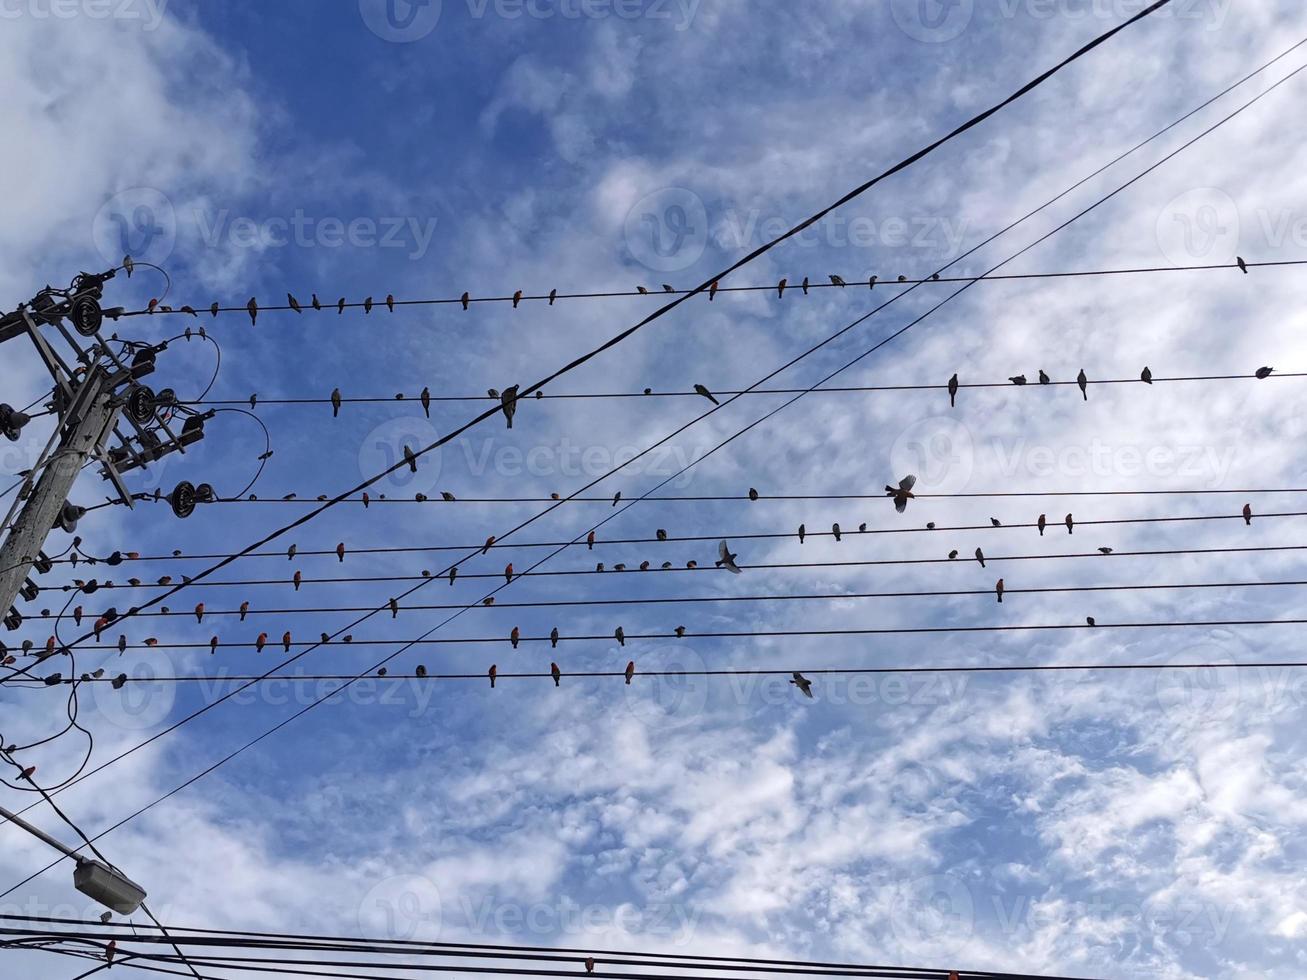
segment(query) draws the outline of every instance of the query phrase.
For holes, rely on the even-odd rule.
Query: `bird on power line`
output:
[[[915,496],[912,491],[917,479],[914,475],[909,474],[900,481],[897,488],[889,485],[885,487],[886,495],[893,498],[896,511],[902,513],[906,510],[907,502]]]
[[[614,636],[618,641],[620,646],[625,646],[625,635],[623,627],[620,626],[615,629]]]
[[[517,649],[520,641],[520,629],[515,625],[510,632],[510,642],[513,649]]]
[[[709,298],[710,302],[714,300],[716,292],[718,291],[719,285],[717,281],[713,281],[710,286],[709,291]]]
[[[551,662],[550,669],[550,673],[556,687],[560,687],[561,672],[559,667],[556,662]]]
[[[754,488],[750,488],[748,492],[748,496],[750,500],[756,502],[759,498],[759,492]]]
[[[457,566],[455,565],[450,568],[448,577],[449,583],[452,587],[454,585],[457,574]]]
[[[983,552],[981,548],[977,547],[975,551],[975,556],[982,568],[986,567]]]
[[[796,670],[788,683],[797,687],[807,698],[812,699],[814,696],[811,689],[812,681]]]
[[[202,623],[205,609],[205,605],[202,601],[196,604],[194,609],[194,613],[196,617],[197,623]]]
[[[741,569],[737,566],[736,561],[738,555],[730,552],[727,540],[723,540],[719,542],[719,553],[720,557],[716,562],[716,567],[723,567],[735,574],[741,574]]]
[[[809,279],[806,275],[803,280],[801,285],[802,291],[805,296],[809,294],[810,282],[809,284]]]
[[[801,544],[803,544],[805,539],[806,533],[806,525],[801,523],[798,529],[798,537]]]
[[[1255,373],[1255,377],[1260,380],[1264,380],[1270,377],[1275,369],[1271,367],[1262,366]]]
[[[783,295],[788,282],[787,278],[782,278],[778,281],[777,288],[777,292],[778,298],[783,298]]]
[[[637,285],[637,292],[641,295],[649,295],[649,290],[642,285]]]
[[[720,405],[719,401],[714,396],[710,390],[705,386],[696,382],[694,385],[694,389],[698,394],[712,402],[715,405]]]
[[[242,602],[239,608],[239,621],[244,622],[249,610],[250,602],[247,600]]]
[[[392,614],[392,619],[397,618],[399,608],[397,599],[392,597],[388,601],[388,607]]]
[[[1040,514],[1037,523],[1040,536],[1044,536],[1046,525],[1046,514]]]
[[[394,313],[395,299],[393,295],[388,293],[386,297],[385,302],[389,312]]]
[[[488,675],[491,688],[495,688],[497,675],[497,665],[492,664],[488,671]]]
[[[1145,366],[1142,371],[1140,376],[1140,380],[1145,383],[1151,385],[1153,378],[1152,373],[1149,367]]]
[[[373,300],[372,296],[367,296],[364,301],[363,306],[365,314],[370,314],[373,307]]]
[[[1096,627],[1096,619],[1091,616],[1086,617],[1086,622],[1088,626],[1092,627]]]
[[[293,560],[297,553],[297,544],[291,544],[287,550],[287,560]]]
[[[466,290],[462,295],[460,299],[461,304],[464,311],[468,310],[470,301],[470,294]]]
[[[996,518],[991,517],[990,519],[992,527],[1002,527],[1001,522]]]
[[[1027,383],[1027,381],[1024,375],[1011,376],[1009,379],[1014,385],[1023,386]]]
[[[619,489],[614,495],[612,499],[611,506],[616,507],[621,499],[621,492]]]
[[[512,429],[513,425],[513,419],[516,409],[516,405],[519,385],[515,384],[506,388],[500,397],[502,410],[507,422],[507,428]]]
[[[1002,604],[1005,585],[1004,587],[1004,579],[1001,578],[997,581],[995,589],[998,603]]]
[[[957,373],[954,373],[948,383],[948,391],[950,399],[950,406],[955,407],[957,394],[959,386],[959,381]]]
[[[1074,522],[1073,514],[1068,513],[1065,519],[1065,523],[1069,534],[1073,534]]]
[[[1088,379],[1085,372],[1082,368],[1077,375],[1077,383],[1082,393],[1083,398],[1087,403],[1087,389]]]
[[[596,532],[592,529],[587,536],[587,549],[592,551],[594,546],[596,537]]]
[[[560,636],[559,631],[557,627],[553,627],[550,634],[551,648],[556,648],[558,644]]]
[[[442,491],[441,494],[442,499],[447,502],[455,502],[456,498],[454,494],[448,491]]]
[[[256,652],[261,652],[266,644],[268,639],[268,636],[266,632],[261,632],[256,639]]]
[[[828,275],[832,285],[842,287],[846,287],[846,283],[839,275],[832,274]]]
[[[247,310],[250,316],[252,325],[256,324],[258,309],[257,302],[255,297],[251,297],[247,304]]]
[[[345,297],[341,296],[338,300],[336,304],[338,315],[342,315],[345,307],[346,301]]]
[[[1038,375],[1038,380],[1041,385],[1046,385],[1052,382],[1050,378],[1043,369],[1040,369]]]
[[[512,308],[517,309],[523,296],[523,291],[519,288],[514,294],[512,298]]]
[[[1238,267],[1245,275],[1249,274],[1249,270],[1245,259],[1241,256],[1236,256],[1236,259]]]
[[[287,297],[288,304],[292,310],[298,314],[303,312],[299,302],[292,294],[288,292]]]
[[[513,565],[510,561],[504,569],[504,573],[506,584],[511,583],[513,576]]]
[[[635,672],[635,662],[629,660],[625,670],[625,682],[628,686],[631,684],[632,678]]]
[[[288,630],[283,633],[282,642],[284,652],[289,652],[291,644],[291,632]]]
[[[343,563],[346,551],[344,542],[339,542],[335,550],[339,563]]]
[[[832,533],[837,543],[842,540],[840,525],[837,522],[832,525]]]
[[[294,591],[298,592],[302,582],[302,574],[300,570],[295,570],[293,577],[293,581]]]
[[[1110,555],[1113,553],[1113,549],[1110,547],[1099,547],[1097,550],[1104,555]]]
[[[339,387],[333,389],[330,399],[333,409],[333,418],[338,417],[342,402],[342,396]]]
[[[491,535],[486,540],[482,549],[481,554],[486,554],[493,546],[495,542],[495,536]]]
[[[679,638],[684,638],[686,631],[686,626],[677,626],[674,631],[676,636]]]
[[[1251,526],[1253,514],[1250,503],[1246,503],[1243,508],[1242,515],[1247,526]]]
[[[319,311],[322,309],[321,303],[315,292],[311,294],[311,305],[314,310]]]
[[[948,556],[949,560],[954,560],[958,557],[959,553],[956,549],[949,552]]]
[[[410,469],[411,473],[417,474],[417,457],[406,443],[403,447],[403,456]]]
[[[430,409],[431,397],[429,387],[424,387],[420,395],[420,400],[427,418],[430,419]]]
[[[666,541],[668,536],[667,531],[661,528],[656,530],[656,539],[659,541]]]

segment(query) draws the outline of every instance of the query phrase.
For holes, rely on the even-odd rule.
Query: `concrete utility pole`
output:
[[[0,548],[0,611],[7,611],[14,606],[20,590],[48,535],[63,516],[68,494],[88,457],[104,454],[104,440],[112,430],[118,411],[110,378],[98,365],[78,388],[71,405],[62,418],[63,437],[49,458],[27,500]]]

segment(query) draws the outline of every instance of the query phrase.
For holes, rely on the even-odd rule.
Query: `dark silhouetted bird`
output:
[[[1043,537],[1046,526],[1046,514],[1040,514],[1037,523],[1040,536]]]
[[[1145,366],[1140,375],[1140,380],[1145,383],[1151,385],[1153,380],[1152,372],[1149,367]]]
[[[560,686],[561,671],[559,667],[555,662],[551,662],[550,668],[550,672],[556,687]]]
[[[628,661],[625,672],[625,682],[628,687],[631,683],[632,678],[635,672],[635,665],[634,661]]]
[[[1236,260],[1238,267],[1245,275],[1250,273],[1245,259],[1241,256],[1236,256]]]
[[[718,405],[720,404],[708,388],[701,384],[697,383],[694,386],[694,390],[700,395],[711,401],[713,404]]]
[[[719,558],[715,563],[717,567],[723,567],[735,574],[741,574],[741,570],[736,563],[737,554],[733,554],[729,550],[728,542],[725,540],[719,541]]]
[[[625,642],[625,636],[624,629],[620,626],[615,629],[614,636],[618,641],[620,646],[624,646]]]
[[[1024,386],[1027,382],[1024,375],[1019,375],[1008,378],[1012,383],[1019,386]]]
[[[492,664],[488,671],[488,675],[492,689],[496,687],[497,669],[497,665]]]
[[[559,630],[555,626],[551,631],[550,636],[551,648],[556,648],[559,641]]]
[[[811,688],[812,681],[796,670],[789,681],[790,684],[797,687],[807,697],[811,699],[813,696]]]
[[[1050,377],[1041,368],[1038,374],[1039,384],[1046,385],[1050,383],[1051,381]]]
[[[950,560],[954,560],[958,557],[959,553],[957,550],[951,550],[948,556]]]
[[[837,542],[842,541],[840,525],[837,522],[832,525],[832,534]]]
[[[1085,372],[1082,368],[1077,375],[1077,383],[1082,393],[1084,400],[1087,401],[1087,388],[1088,380]]]
[[[801,544],[804,542],[806,535],[806,524],[800,524],[798,531],[798,537]]]
[[[1097,550],[1104,555],[1110,555],[1113,553],[1113,549],[1110,547],[1099,547]]]
[[[948,391],[950,399],[950,403],[951,407],[955,407],[957,394],[959,386],[958,374],[954,373],[948,383]]]
[[[429,387],[424,387],[420,395],[420,400],[427,418],[430,418],[430,409],[431,397]]]
[[[333,418],[338,417],[342,401],[342,396],[339,388],[335,388],[332,392],[330,398],[333,409]]]
[[[514,384],[504,390],[500,397],[502,410],[507,422],[507,428],[512,429],[513,425],[513,419],[516,409],[516,403],[518,395],[518,385]]]
[[[912,491],[917,479],[914,475],[909,474],[902,479],[897,488],[889,485],[885,486],[886,494],[894,499],[896,512],[903,513],[907,505],[907,501],[915,496]]]
[[[510,633],[510,642],[513,649],[517,649],[520,641],[520,627],[514,626]]]
[[[1073,514],[1068,513],[1065,519],[1065,523],[1069,534],[1073,534],[1074,522]]]
[[[1246,503],[1243,508],[1242,515],[1247,526],[1250,526],[1252,522],[1253,512],[1250,504]]]
[[[247,304],[247,310],[250,316],[252,325],[256,324],[258,309],[256,298],[251,297]]]
[[[288,292],[287,295],[288,304],[292,310],[298,314],[302,312],[301,306],[297,299],[292,294]]]
[[[998,519],[991,517],[990,519],[992,527],[999,527],[1002,525]]]
[[[759,499],[759,495],[758,491],[754,488],[750,488],[748,494],[750,501],[756,501]]]
[[[845,287],[846,285],[845,281],[839,276],[832,273],[829,277],[832,284],[836,286]]]
[[[997,581],[995,589],[998,603],[1003,603],[1004,585],[1004,580],[1001,578]]]
[[[1088,626],[1092,627],[1096,627],[1096,621],[1094,617],[1090,616],[1091,617],[1086,617],[1086,622]]]
[[[778,298],[782,298],[788,281],[785,277],[779,280],[777,287],[778,293]]]
[[[716,292],[718,291],[719,285],[717,281],[713,281],[710,286],[709,291],[709,298],[711,302],[715,297]]]
[[[978,546],[975,551],[975,557],[982,567],[986,567],[985,564],[985,560],[982,549]]]
[[[1272,367],[1264,367],[1259,368],[1255,373],[1255,377],[1260,380],[1264,380],[1270,377],[1275,369]]]

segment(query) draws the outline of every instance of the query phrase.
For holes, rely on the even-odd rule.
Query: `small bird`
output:
[[[217,302],[213,302],[210,307],[211,316],[216,317],[219,310],[219,305]]]
[[[365,314],[370,314],[373,304],[373,300],[372,296],[367,296],[364,301],[363,306]]]
[[[345,546],[343,542],[339,542],[335,549],[339,564],[343,563],[345,555]]]
[[[559,667],[555,662],[551,662],[550,669],[550,673],[556,687],[560,687],[561,672]]]
[[[701,384],[695,382],[694,389],[698,394],[707,399],[716,405],[721,405],[708,388]]]
[[[628,687],[631,683],[632,678],[635,672],[635,665],[634,661],[628,661],[625,671],[625,682]]]
[[[723,567],[735,574],[741,574],[741,570],[736,563],[737,554],[733,554],[729,550],[728,542],[725,540],[719,541],[719,553],[720,557],[716,562],[716,567]]]
[[[996,584],[996,590],[997,600],[1000,605],[1003,601],[1004,587],[1004,581],[1001,577]]]
[[[256,324],[258,308],[255,297],[251,297],[247,304],[247,310],[250,316],[252,325]]]
[[[992,527],[999,527],[1002,525],[998,519],[991,517],[990,519]]]
[[[649,290],[642,285],[637,285],[637,292],[641,295],[649,295]]]
[[[557,297],[557,288],[552,288],[549,294],[548,301],[548,305],[552,306],[555,302]]]
[[[361,498],[362,503],[365,509],[368,509],[370,502],[370,496],[367,491],[363,491]]]
[[[195,605],[194,613],[196,617],[197,623],[202,623],[205,610],[205,605],[202,601]]]
[[[1145,366],[1140,376],[1140,380],[1145,383],[1151,385],[1153,378],[1152,373],[1149,367]]]
[[[448,491],[442,491],[441,494],[442,499],[446,502],[455,502],[456,500],[455,495]]]
[[[482,550],[481,554],[486,554],[494,544],[495,540],[495,536],[492,535],[487,538]]]
[[[134,263],[130,254],[125,255],[121,264],[129,279],[131,278],[134,268]]]
[[[297,553],[297,544],[293,544],[288,547],[287,552],[287,556],[288,560],[293,560]]]
[[[808,295],[810,286],[809,279],[807,276],[805,276],[801,285],[802,290],[805,296]]]
[[[778,298],[783,298],[783,294],[788,283],[788,281],[785,277],[779,280],[777,287],[778,293]]]
[[[294,591],[298,592],[302,581],[302,574],[300,570],[295,570],[293,577],[293,583]]]
[[[949,560],[954,560],[958,558],[959,553],[956,549],[949,552]]]
[[[302,313],[301,305],[296,298],[292,294],[288,292],[287,295],[288,304],[292,310],[298,314]]]
[[[906,510],[907,501],[915,497],[912,491],[917,479],[914,475],[909,474],[902,479],[897,488],[889,485],[885,486],[886,494],[894,499],[895,508],[897,512],[902,513]]]
[[[256,640],[256,652],[261,652],[266,644],[267,642],[268,636],[266,632],[261,632]]]
[[[283,651],[289,652],[291,644],[291,631],[285,631],[282,638]]]
[[[416,676],[421,678],[427,676],[427,669],[424,665],[420,664],[416,666]]]
[[[874,290],[874,287],[878,280],[878,276],[874,275],[869,277],[868,283],[869,285],[869,290]]]
[[[666,541],[668,536],[666,529],[656,529],[656,539],[659,541]]]
[[[427,418],[430,419],[430,409],[431,397],[429,387],[424,387],[420,395],[420,400]]]
[[[1074,522],[1073,514],[1068,513],[1065,519],[1065,523],[1069,534],[1073,534]]]
[[[804,542],[806,535],[806,524],[800,524],[798,531],[798,537],[801,544]]]
[[[500,397],[502,410],[507,422],[507,428],[512,429],[513,425],[513,419],[516,409],[516,404],[519,386],[516,384],[505,389]]]
[[[833,286],[845,287],[846,283],[840,276],[833,274],[828,276]]]
[[[1249,270],[1245,259],[1241,256],[1236,256],[1237,264],[1239,268],[1245,275],[1249,274]]]
[[[249,610],[249,601],[243,601],[239,608],[239,621],[244,622]]]
[[[417,460],[416,456],[410,448],[405,444],[403,447],[403,454],[405,461],[408,465],[412,473],[417,474]]]
[[[517,309],[521,301],[523,295],[523,291],[519,289],[514,294],[512,300],[512,308]]]
[[[313,308],[319,312],[322,308],[321,303],[315,293],[311,293],[311,304]]]
[[[337,387],[331,393],[330,399],[333,409],[333,418],[338,417],[342,402],[341,390]]]
[[[686,626],[677,626],[674,631],[676,636],[679,638],[684,638],[686,631]]]
[[[754,488],[750,488],[748,492],[748,496],[750,500],[755,502],[759,499],[759,495],[758,491]]]
[[[714,300],[716,292],[718,291],[719,285],[717,281],[713,281],[710,286],[709,291],[709,298],[710,302]]]
[[[593,550],[596,532],[592,529],[587,536],[587,550]]]
[[[948,383],[948,391],[950,399],[950,403],[951,407],[955,407],[957,394],[959,386],[958,374],[954,373]]]
[[[614,495],[612,499],[611,505],[615,508],[621,499],[621,491],[617,491]]]
[[[1077,375],[1077,383],[1082,393],[1083,398],[1087,403],[1087,389],[1088,379],[1085,372],[1082,368]]]
[[[587,973],[591,973],[594,971],[595,961],[593,957],[587,957],[584,962],[585,968]]]
[[[1040,536],[1044,536],[1044,532],[1046,527],[1046,514],[1040,514],[1037,523]]]
[[[462,295],[460,301],[464,311],[468,310],[470,301],[470,293],[465,291]]]
[[[1242,515],[1247,526],[1251,526],[1253,514],[1252,509],[1250,504],[1246,503],[1243,508]]]
[[[841,541],[841,531],[840,526],[837,522],[832,525],[832,533],[834,537],[837,542]]]
[[[1014,385],[1021,386],[1025,385],[1027,381],[1024,375],[1011,376],[1009,379]]]
[[[392,619],[396,619],[399,609],[397,599],[392,597],[388,601],[388,607],[392,614]]]
[[[557,627],[551,628],[550,638],[552,648],[556,648],[559,641],[559,631]]]
[[[1113,553],[1113,549],[1110,547],[1099,547],[1097,550],[1104,555],[1110,555]]]
[[[796,670],[789,681],[790,684],[795,686],[802,691],[804,695],[810,699],[814,698],[811,688],[812,681]]]
[[[1094,617],[1090,616],[1091,617],[1086,617],[1086,622],[1088,626],[1092,627],[1096,627],[1096,621]]]
[[[338,299],[336,306],[337,308],[338,315],[342,315],[346,304],[346,300],[343,296]]]
[[[1255,377],[1260,380],[1264,380],[1270,377],[1275,369],[1272,367],[1264,367],[1259,368],[1255,373]]]
[[[615,629],[614,636],[618,641],[620,646],[624,646],[625,642],[625,636],[624,629],[620,626]]]
[[[497,675],[497,665],[492,664],[489,669],[488,675],[492,689],[495,688]]]
[[[1043,385],[1051,384],[1051,380],[1044,370],[1040,369],[1038,376],[1039,383]]]
[[[986,567],[985,564],[985,560],[982,549],[978,546],[975,551],[975,556],[977,560],[980,564],[982,568]]]
[[[510,642],[513,649],[517,649],[520,641],[520,629],[515,625],[510,632]]]
[[[216,649],[218,645],[219,640],[218,636],[215,635],[211,637],[209,642],[210,654],[213,655],[216,653]]]

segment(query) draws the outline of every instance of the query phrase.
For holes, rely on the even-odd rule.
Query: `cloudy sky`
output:
[[[812,393],[715,450],[787,399],[762,393],[714,407],[698,397],[529,400],[508,431],[497,416],[371,488],[372,506],[340,505],[224,570],[180,593],[124,631],[153,650],[78,649],[78,665],[146,679],[121,691],[82,688],[79,714],[98,766],[236,687],[148,683],[150,676],[258,674],[278,663],[282,632],[310,640],[383,606],[342,645],[312,651],[288,673],[356,674],[458,610],[383,607],[464,552],[329,553],[335,548],[473,546],[542,512],[535,503],[397,503],[447,490],[462,498],[564,497],[661,444],[493,550],[413,593],[402,606],[472,606],[431,638],[473,641],[412,647],[388,663],[391,674],[583,671],[841,668],[1299,660],[1300,626],[1111,628],[1115,624],[1303,618],[1298,588],[1298,534],[1304,479],[1295,378],[1249,379],[1255,368],[1302,369],[1304,316],[1289,267],[980,283],[840,374],[830,386],[935,385],[1089,375],[1088,401],[1072,386],[930,390]],[[102,840],[104,853],[147,887],[160,919],[186,925],[891,963],[1122,978],[1299,978],[1307,968],[1306,673],[1226,667],[1203,671],[815,674],[811,701],[774,676],[589,678],[358,683]],[[6,134],[0,307],[131,254],[170,273],[168,306],[323,301],[689,288],[990,105],[1143,6],[1129,0],[825,0],[802,4],[755,0],[288,0],[241,4],[148,0],[0,1],[0,121]],[[735,274],[722,285],[791,283],[790,290],[697,297],[546,389],[548,394],[744,389],[903,292],[903,296],[764,386],[807,389],[935,307],[957,286],[866,288],[868,278],[980,275],[1112,194],[1003,270],[1024,273],[1307,259],[1299,76],[1185,147],[1307,61],[1306,45],[972,254],[968,252],[1304,39],[1300,4],[1175,0],[1003,112]],[[89,552],[183,558],[123,564],[112,579],[192,575],[268,533],[491,407],[485,390],[534,382],[656,309],[657,296],[344,311],[204,317],[223,354],[210,397],[257,405],[275,451],[247,502],[203,506],[182,523],[163,504],[95,510],[78,529]],[[88,834],[103,831],[323,695],[305,680],[252,688],[62,793],[58,801]],[[195,450],[130,478],[134,490],[206,482],[231,497],[255,475],[264,434],[250,416],[224,411]],[[1099,629],[575,641],[509,645],[514,626],[526,637],[665,634],[1081,625],[1089,615]],[[26,745],[61,729],[66,688],[1,692],[4,743]],[[0,899],[9,914],[96,916],[63,863]],[[174,343],[150,383],[196,398],[214,374],[212,345]],[[0,401],[25,406],[50,383],[21,338],[0,355]],[[870,495],[912,471],[926,494],[1025,492],[1032,498],[923,498],[898,515],[887,500],[767,500],[767,496]],[[78,732],[18,755],[49,786],[69,779],[89,748]],[[594,550],[566,548],[540,570],[606,573],[525,577],[482,606],[510,560],[519,572],[551,552],[510,544],[572,541],[608,518]],[[8,888],[50,862],[51,852],[11,826],[0,829],[0,886]],[[8,644],[45,642],[74,571],[61,565]],[[108,285],[106,303],[139,310],[164,280],[145,267]],[[0,448],[0,473],[32,466],[50,430],[43,419]],[[69,977],[78,963],[8,951],[7,976]],[[187,324],[163,315],[120,321],[123,337],[163,340]],[[141,603],[163,590],[120,588],[80,600],[89,612]],[[1147,367],[1158,378],[1240,375],[1240,380],[1101,385]],[[647,501],[612,509],[665,483],[657,497],[763,494],[760,501]],[[739,578],[710,568],[723,535],[749,566],[747,570]],[[277,405],[276,398],[325,399],[334,388],[373,403]],[[107,485],[88,470],[72,499],[101,502]],[[1039,497],[1052,491],[1178,491],[1152,496]],[[1043,512],[1054,527],[945,531],[947,527],[1030,523]],[[43,805],[27,816],[69,838]],[[28,806],[31,795],[0,788],[5,807]],[[798,291],[835,273],[850,287]],[[436,396],[483,396],[418,406],[424,385]],[[732,596],[840,596],[732,603]],[[873,593],[974,593],[847,599]],[[1129,523],[1150,516],[1223,520]]]

